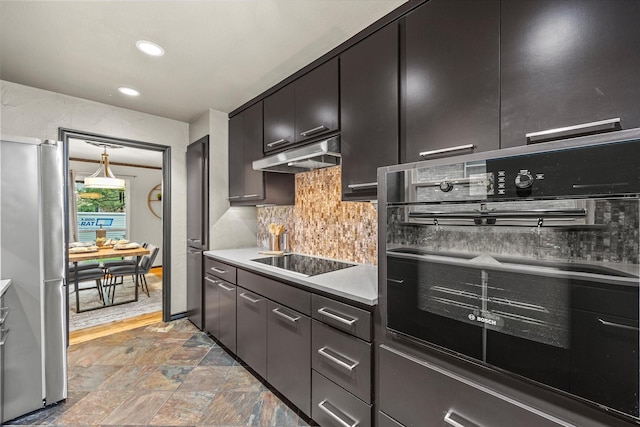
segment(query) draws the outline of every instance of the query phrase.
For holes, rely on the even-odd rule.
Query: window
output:
[[[83,242],[90,242],[95,240],[96,236],[96,230],[101,228],[107,230],[106,239],[120,239],[127,238],[128,233],[127,226],[127,217],[125,191],[116,189],[102,189],[86,188],[82,181],[78,181],[74,184],[76,190],[78,241]]]

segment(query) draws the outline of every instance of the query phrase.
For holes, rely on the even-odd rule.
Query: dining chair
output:
[[[124,264],[111,266],[105,270],[105,274],[109,279],[107,286],[108,288],[108,296],[112,302],[115,294],[115,285],[123,283],[123,279],[120,283],[116,280],[125,276],[131,275],[135,283],[136,263],[131,264]],[[142,257],[138,266],[138,282],[144,292],[150,297],[150,293],[146,279],[146,274],[148,274],[157,256],[159,249],[157,246],[150,244],[146,246],[150,253]]]
[[[87,263],[69,264],[67,282],[74,285],[74,291],[79,293],[81,290],[96,289],[101,303],[105,304],[103,284],[104,272],[99,263],[95,262],[85,262]],[[95,286],[87,287],[80,287],[80,283],[95,280]],[[79,299],[77,299],[76,312],[80,312]]]
[[[135,266],[137,262],[137,257],[126,257],[128,258],[123,258],[116,260],[110,260],[102,262],[102,267],[105,271],[105,279],[110,279],[106,274],[106,272],[109,268],[119,266],[124,266],[131,265]],[[148,244],[147,242],[142,242],[140,247],[147,248]]]

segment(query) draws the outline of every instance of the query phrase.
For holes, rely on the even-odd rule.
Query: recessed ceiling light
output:
[[[120,92],[123,94],[130,96],[139,96],[140,94],[140,92],[132,88],[126,87],[119,87],[118,90]]]
[[[165,52],[163,48],[157,44],[150,41],[140,40],[136,42],[137,48],[141,51],[149,55],[154,56],[163,56]]]

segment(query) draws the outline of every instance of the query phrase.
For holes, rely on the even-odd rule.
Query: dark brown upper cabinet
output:
[[[399,151],[398,122],[399,118],[398,69],[398,26],[395,22],[380,30],[344,52],[340,58],[340,107],[342,170],[342,199],[351,201],[377,199],[377,168],[383,166],[397,164]]]
[[[436,156],[499,149],[500,111],[499,48],[500,38],[500,0],[431,0],[408,14],[403,24],[405,45],[401,58],[401,162],[409,162],[427,159]]]
[[[326,133],[339,130],[339,82],[338,59],[334,58],[299,78],[295,83],[295,138],[296,142],[306,141]]]
[[[295,143],[295,111],[294,84],[291,83],[264,99],[264,153],[272,151]]]
[[[261,143],[262,139],[262,102],[259,102],[230,119],[229,136],[229,202],[243,202],[264,199],[264,189],[263,172],[252,170],[252,161],[262,157]]]
[[[587,124],[618,118],[622,128],[640,127],[640,86],[637,81],[640,71],[640,56],[637,51],[640,44],[640,1],[614,0],[607,1],[595,0],[521,0],[502,2],[501,39],[501,148],[530,144],[526,134],[547,130]],[[583,126],[572,133],[583,134],[599,130],[597,126]]]
[[[276,151],[298,143],[305,142],[339,129],[339,90],[338,59],[336,58],[323,64],[264,99],[264,153]]]
[[[230,118],[229,125],[229,200],[232,205],[252,205],[268,203],[279,204],[294,204],[294,176],[290,175],[271,173],[253,170],[252,162],[263,157],[262,147],[263,135],[263,103],[259,102]]]

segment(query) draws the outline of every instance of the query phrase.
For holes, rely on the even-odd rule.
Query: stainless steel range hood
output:
[[[340,164],[340,143],[339,136],[337,135],[330,138],[312,143],[298,148],[294,148],[260,159],[253,162],[253,169],[270,172],[289,173],[295,173],[333,166]]]

